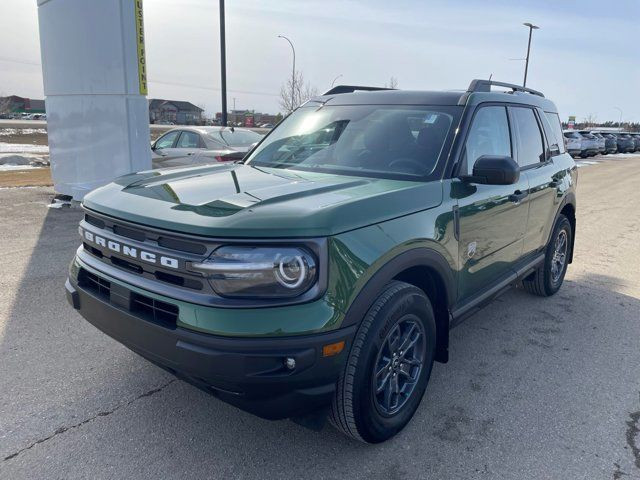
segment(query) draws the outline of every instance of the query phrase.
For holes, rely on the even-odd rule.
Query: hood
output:
[[[83,200],[85,207],[104,214],[132,222],[167,230],[216,237],[307,237],[332,235],[437,206],[442,202],[442,182],[420,182],[367,178],[277,169],[238,164],[222,164],[197,167],[164,169],[138,173],[119,178],[114,182],[91,192]]]

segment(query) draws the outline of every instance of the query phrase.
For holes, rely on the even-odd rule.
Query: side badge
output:
[[[467,256],[469,259],[473,257],[475,255],[477,246],[477,244],[474,240],[474,242],[470,242],[468,245],[467,252]]]

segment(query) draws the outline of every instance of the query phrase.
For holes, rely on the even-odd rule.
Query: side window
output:
[[[557,113],[549,112],[544,112],[543,123],[544,129],[550,144],[557,143],[560,153],[565,153],[565,147],[563,139],[561,123],[559,117]]]
[[[174,142],[178,135],[179,135],[180,131],[172,131],[159,138],[156,142],[155,147],[157,149],[162,149],[169,148],[173,147]]]
[[[189,131],[183,131],[178,141],[177,148],[200,148],[200,137],[197,133]]]
[[[521,168],[530,165],[538,163],[545,160],[543,138],[536,118],[534,112],[531,108],[511,107],[511,111],[513,115],[514,128],[517,134],[518,144],[518,163]]]
[[[510,133],[509,124],[505,107],[497,106],[490,106],[480,108],[475,115],[465,145],[465,156],[467,167],[467,174],[472,175],[473,165],[478,158],[485,155],[512,156]]]

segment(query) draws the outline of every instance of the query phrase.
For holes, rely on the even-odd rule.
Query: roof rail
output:
[[[323,94],[321,95],[330,95],[347,93],[351,93],[357,91],[367,91],[390,90],[395,90],[395,89],[383,87],[362,86],[339,85],[332,88]]]
[[[471,82],[467,90],[468,93],[479,92],[490,92],[492,86],[497,86],[509,88],[514,91],[518,91],[525,92],[539,96],[544,98],[544,94],[539,91],[514,84],[490,80],[479,79],[475,79],[471,81]]]

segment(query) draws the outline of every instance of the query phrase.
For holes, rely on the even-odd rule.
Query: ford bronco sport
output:
[[[355,439],[374,443],[391,438],[409,422],[424,395],[434,361],[447,362],[450,329],[517,281],[535,295],[550,296],[559,289],[572,258],[575,224],[577,166],[565,149],[557,108],[539,92],[508,84],[475,79],[466,92],[430,92],[339,86],[299,107],[258,144],[242,162],[142,172],[125,176],[88,194],[83,201],[85,215],[78,228],[83,242],[71,264],[66,289],[69,301],[90,323],[158,366],[233,405],[267,419],[287,418],[318,429],[327,416],[334,426]]]

